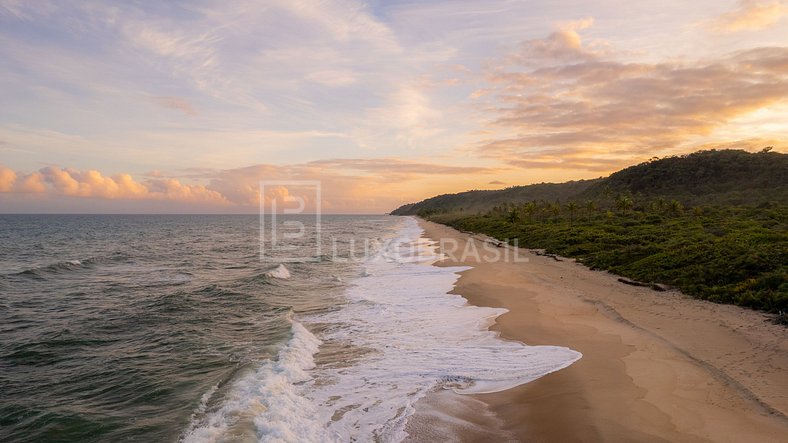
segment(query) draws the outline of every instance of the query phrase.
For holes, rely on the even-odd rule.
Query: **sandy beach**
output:
[[[482,254],[485,238],[462,233],[442,225],[421,221],[426,237],[434,240],[449,239],[459,247],[452,253],[447,245],[442,252],[454,255],[435,266],[465,265],[474,267],[462,273],[453,292],[464,297],[473,305],[507,308],[509,312],[497,318],[494,328],[504,338],[529,344],[564,346],[583,353],[583,357],[571,366],[514,389],[492,394],[463,396],[446,391],[429,395],[417,404],[417,411],[408,424],[409,441],[433,441],[437,438],[459,441],[592,441],[772,442],[785,441],[788,428],[788,328],[770,323],[763,313],[696,300],[675,291],[660,291],[622,284],[615,275],[591,270],[571,260],[538,255],[529,251],[518,250],[527,263],[491,262],[462,254],[471,240]]]

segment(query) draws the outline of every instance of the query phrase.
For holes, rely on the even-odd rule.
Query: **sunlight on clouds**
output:
[[[788,6],[782,1],[744,0],[740,0],[738,7],[734,10],[723,14],[713,20],[709,24],[710,28],[716,32],[729,33],[734,32],[759,30],[773,26],[782,18],[788,15]]]
[[[709,144],[714,140],[721,141],[740,140],[739,144],[744,148],[748,147],[752,150],[760,149],[766,146],[773,146],[777,148],[788,148],[788,103],[782,103],[761,108],[749,113],[733,118],[725,125],[715,129],[698,143]]]
[[[149,200],[207,204],[206,208],[223,209],[233,208],[245,212],[256,212],[262,198],[266,205],[273,199],[291,194],[304,198],[308,204],[306,211],[314,211],[316,207],[314,190],[308,187],[277,185],[267,187],[265,196],[260,194],[260,181],[314,181],[320,183],[322,190],[322,209],[331,212],[349,213],[368,212],[384,213],[415,194],[423,198],[446,183],[446,178],[458,175],[488,177],[496,172],[495,168],[452,166],[390,158],[386,159],[332,159],[292,165],[275,165],[263,164],[240,168],[221,170],[201,169],[185,171],[178,177],[161,173],[151,174],[144,180],[137,180],[125,173],[108,176],[94,170],[83,171],[52,166],[27,174],[0,165],[0,193],[21,195],[36,194],[46,198],[71,197],[137,201]],[[183,179],[207,183],[184,183]],[[463,180],[467,185],[474,182]]]
[[[11,192],[16,181],[16,173],[12,170],[4,166],[0,165],[0,192]]]
[[[82,171],[69,168],[50,166],[29,174],[20,174],[0,165],[0,192],[31,193],[45,193],[58,196],[93,197],[112,199],[142,199],[169,200],[185,202],[208,202],[219,205],[227,203],[226,199],[218,193],[200,185],[186,185],[174,179],[153,179],[142,182],[135,181],[129,174],[118,174],[110,177],[93,170]]]
[[[563,168],[607,172],[631,162],[686,146],[685,141],[692,137],[706,137],[719,130],[733,124],[735,120],[769,106],[788,101],[788,48],[759,48],[733,53],[717,59],[654,63],[620,61],[610,54],[587,49],[571,26],[555,32],[545,38],[526,41],[517,52],[492,69],[488,76],[491,86],[477,95],[489,98],[482,103],[493,110],[493,134],[510,133],[508,137],[487,140],[478,147],[482,154],[517,166],[535,168]],[[746,128],[768,136],[769,127],[749,124]],[[785,118],[784,113],[774,113],[765,117],[771,120]]]
[[[11,195],[85,201],[93,199],[161,202],[158,208],[184,201],[200,201],[192,208],[253,208],[259,201],[259,179],[323,180],[326,210],[345,212],[383,212],[407,201],[465,189],[595,177],[646,158],[718,146],[760,149],[765,142],[780,147],[788,137],[788,54],[781,25],[786,15],[785,1],[695,2],[639,2],[622,9],[617,2],[577,2],[570,8],[560,2],[491,0],[482,4],[469,0],[418,2],[367,2],[360,0],[238,0],[230,7],[217,0],[194,2],[105,2],[0,0],[0,93],[0,154],[6,167],[0,170],[0,190],[7,202]]]

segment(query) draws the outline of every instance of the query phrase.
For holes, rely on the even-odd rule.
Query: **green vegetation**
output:
[[[496,194],[486,196],[496,204],[488,208],[471,210],[478,203],[461,199],[466,193],[441,198],[440,202],[458,204],[440,207],[432,199],[398,209],[395,213],[413,213],[458,229],[483,233],[504,241],[517,240],[520,247],[544,249],[549,253],[575,258],[594,269],[603,269],[637,281],[671,285],[694,297],[721,303],[730,303],[776,313],[784,323],[788,309],[788,176],[788,155],[769,152],[752,154],[741,151],[707,151],[686,156],[652,161],[623,170],[602,179],[549,187],[576,190],[575,195],[556,197],[544,196],[530,200],[501,202]],[[477,191],[513,196],[511,189],[502,191]],[[520,190],[513,194],[524,195],[528,192]]]
[[[738,150],[710,150],[677,157],[656,158],[644,163],[627,168],[612,174],[608,177],[562,183],[545,183],[523,186],[516,186],[501,190],[476,190],[433,197],[420,202],[405,205],[393,211],[394,215],[409,215],[454,212],[476,213],[486,211],[503,204],[523,204],[527,202],[543,200],[547,201],[608,202],[617,196],[628,195],[635,205],[661,196],[669,201],[674,199],[686,206],[706,205],[710,204],[755,206],[763,204],[788,204],[788,155],[769,151],[754,153]]]

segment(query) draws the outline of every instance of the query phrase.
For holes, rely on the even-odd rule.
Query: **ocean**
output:
[[[231,441],[323,442],[366,441],[396,442],[405,438],[405,424],[419,398],[434,390],[451,389],[461,393],[492,392],[516,386],[573,363],[581,354],[563,347],[533,346],[501,339],[486,329],[505,310],[470,306],[461,296],[448,294],[463,268],[430,266],[439,257],[413,218],[388,216],[323,216],[319,224],[310,216],[277,217],[262,228],[256,215],[0,215],[0,441],[139,441],[208,442]],[[274,248],[267,231],[291,222],[306,228],[283,249]],[[261,230],[265,239],[261,256]]]

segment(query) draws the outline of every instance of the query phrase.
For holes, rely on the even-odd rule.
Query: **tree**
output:
[[[596,203],[592,200],[587,200],[585,204],[586,211],[587,211],[588,218],[589,222],[591,220],[591,216],[596,210]]]
[[[566,208],[569,212],[570,218],[570,227],[573,223],[575,211],[577,210],[577,204],[573,201],[571,201],[567,203]]]
[[[523,205],[523,211],[526,215],[528,217],[528,221],[531,222],[533,214],[536,210],[536,206],[535,202],[528,202]]]
[[[671,214],[675,215],[679,215],[682,211],[683,210],[683,206],[679,201],[675,200],[671,200],[671,201],[668,205],[668,210]]]
[[[551,210],[551,205],[549,202],[542,200],[541,203],[541,209],[539,210],[540,220],[546,220]]]
[[[623,196],[619,196],[616,202],[616,207],[621,210],[623,214],[624,214],[635,205],[633,201],[629,196],[621,195]]]
[[[561,211],[561,207],[560,202],[557,201],[553,204],[549,204],[550,211],[551,211],[554,217],[558,217],[559,216]]]

